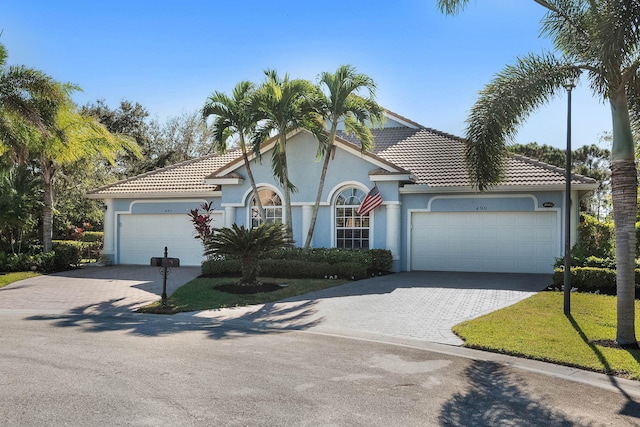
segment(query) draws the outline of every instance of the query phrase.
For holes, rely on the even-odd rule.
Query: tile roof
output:
[[[371,155],[398,167],[397,173],[410,172],[415,178],[415,184],[421,184],[433,188],[468,188],[469,179],[464,162],[463,150],[464,144],[461,138],[416,124],[418,128],[400,127],[391,127],[372,130],[375,145]],[[207,184],[203,180],[240,158],[240,151],[236,149],[224,155],[213,154],[156,170],[92,190],[87,195],[91,198],[100,198],[107,195],[117,196],[134,195],[172,195],[210,193],[218,189],[217,185]],[[533,186],[564,185],[564,169],[519,155],[514,155],[507,158],[503,180],[499,185],[510,186]],[[575,184],[595,184],[595,180],[574,173],[571,182]],[[337,136],[358,147],[359,143],[355,137],[340,131]],[[375,167],[370,174],[380,174],[389,172]]]
[[[469,179],[464,162],[463,150],[464,146],[462,139],[449,134],[428,128],[412,129],[411,128],[392,128],[372,129],[375,147],[372,152],[378,156],[411,172],[416,178],[416,184],[422,184],[431,187],[469,187]],[[557,185],[565,183],[564,169],[518,155],[507,158],[503,180],[500,185],[514,186],[525,185]],[[596,180],[575,174],[572,177],[572,184],[593,184]],[[357,139],[351,135],[347,135],[341,132],[339,136],[357,145]]]
[[[237,149],[222,155],[213,154],[199,158],[189,160],[113,183],[88,192],[88,197],[97,198],[101,195],[115,195],[157,193],[169,194],[174,193],[178,195],[186,193],[210,193],[217,190],[217,186],[204,183],[204,178],[214,170],[218,169],[236,158],[241,154]]]

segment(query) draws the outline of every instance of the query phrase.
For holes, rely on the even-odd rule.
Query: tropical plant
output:
[[[238,284],[247,285],[257,285],[257,276],[259,268],[258,261],[268,251],[292,246],[293,242],[285,225],[280,223],[272,224],[262,223],[256,228],[246,228],[233,223],[232,228],[220,228],[205,241],[205,256],[226,255],[239,258],[241,263],[242,278]]]
[[[253,139],[254,151],[259,153],[261,144],[267,140],[273,133],[277,134],[276,144],[272,156],[272,168],[274,176],[278,179],[283,188],[284,194],[284,222],[291,235],[293,228],[292,223],[291,192],[296,191],[296,187],[290,182],[287,161],[286,149],[288,134],[293,131],[301,128],[310,130],[321,141],[325,138],[323,121],[314,102],[318,91],[309,81],[298,79],[291,79],[287,73],[282,79],[275,70],[265,70],[266,79],[252,97],[252,107],[256,113],[259,124]]]
[[[202,111],[202,115],[205,120],[210,116],[214,116],[213,129],[213,141],[215,150],[222,154],[227,151],[229,137],[235,134],[239,146],[250,183],[257,206],[261,222],[265,222],[266,218],[262,202],[258,194],[258,189],[252,171],[247,148],[247,140],[251,140],[257,125],[257,120],[251,110],[249,101],[255,89],[254,83],[243,81],[234,86],[231,97],[223,93],[216,91],[208,98]]]
[[[22,252],[22,248],[25,237],[36,227],[39,214],[42,207],[42,183],[32,169],[26,165],[15,165],[5,170],[0,171],[0,251],[10,250],[13,254]]]
[[[44,179],[44,193],[43,200],[44,204],[42,212],[43,246],[44,253],[52,250],[53,216],[55,201],[55,183],[63,166],[82,158],[100,156],[108,161],[113,163],[118,152],[125,149],[139,155],[139,150],[136,144],[130,139],[113,135],[93,117],[80,114],[68,97],[66,102],[60,105],[56,114],[56,133],[40,134],[34,131],[29,132],[29,138],[24,141],[25,147],[25,152],[38,161],[38,170]],[[24,157],[22,163],[28,160]]]
[[[539,55],[531,54],[506,67],[480,93],[467,121],[465,157],[472,184],[483,191],[500,181],[506,152],[505,143],[513,138],[521,121],[539,106],[554,96],[564,92],[563,87],[569,79],[577,79],[584,71],[595,95],[607,101],[611,107],[613,136],[611,165],[613,209],[615,226],[617,271],[617,323],[616,342],[622,346],[636,346],[634,302],[635,229],[637,194],[637,176],[631,125],[640,125],[640,1],[570,0],[533,0],[548,10],[541,23],[543,35],[552,39],[557,56],[547,52]],[[470,0],[438,0],[438,6],[443,13],[454,14],[463,10]]]
[[[309,228],[304,247],[309,248],[312,240],[329,163],[333,154],[335,137],[340,123],[342,123],[347,134],[353,133],[360,141],[360,150],[365,153],[373,147],[373,137],[369,126],[380,123],[384,120],[383,109],[374,101],[376,86],[372,78],[356,71],[355,67],[348,65],[342,65],[334,73],[324,72],[320,75],[319,84],[320,88],[318,97],[323,115],[328,127],[328,137],[320,141],[320,153],[323,157],[323,161],[321,173]],[[369,93],[369,98],[362,98],[358,93],[363,90]]]
[[[213,231],[212,227],[211,227],[213,207],[213,202],[203,202],[199,208],[190,210],[188,214],[193,225],[195,233],[193,238],[200,239],[204,243]]]
[[[56,125],[57,109],[65,100],[67,96],[66,87],[56,82],[49,76],[39,71],[22,66],[7,66],[6,61],[8,55],[4,45],[0,44],[0,156],[7,151],[13,159],[22,160],[29,156],[25,142],[34,133],[39,133],[48,136],[56,132]]]

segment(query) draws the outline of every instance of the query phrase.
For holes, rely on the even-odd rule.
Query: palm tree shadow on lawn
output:
[[[583,340],[594,353],[606,371],[607,372],[611,372],[611,366],[596,344],[608,346],[614,346],[612,342],[597,342],[589,340],[587,336],[573,316],[570,313],[567,317],[572,326]],[[628,400],[624,407],[620,412],[620,414],[640,418],[640,403],[634,400],[623,388],[619,386],[617,378],[612,375],[608,375],[608,377],[613,386],[617,388],[622,395]],[[629,352],[640,364],[640,357],[637,352],[631,352],[629,348]]]
[[[155,337],[186,332],[204,332],[211,339],[224,339],[308,329],[322,322],[322,318],[315,318],[314,301],[307,301],[299,304],[283,306],[273,303],[265,304],[254,310],[228,320],[221,320],[197,317],[190,313],[184,313],[172,316],[134,313],[135,305],[119,305],[120,299],[114,299],[103,303],[77,307],[64,314],[30,316],[26,320],[36,321],[51,321],[54,326],[62,328],[79,328],[89,333],[95,333],[115,331],[127,331],[131,334],[146,337]]]

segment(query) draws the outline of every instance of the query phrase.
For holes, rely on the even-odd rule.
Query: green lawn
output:
[[[184,312],[267,303],[300,295],[347,283],[347,280],[309,279],[294,279],[260,278],[265,283],[287,284],[288,286],[276,291],[262,293],[241,295],[224,292],[214,289],[218,285],[237,283],[238,278],[217,278],[199,277],[178,288],[167,300],[167,309],[163,311],[159,301],[140,310],[149,313],[169,313]]]
[[[41,275],[41,273],[33,272],[14,272],[12,273],[0,274],[0,288],[1,288],[11,283],[21,280]]]
[[[615,338],[616,328],[616,297],[591,294],[575,293],[571,295],[571,317],[566,317],[563,312],[563,294],[559,292],[542,292],[517,304],[470,321],[456,325],[452,330],[466,341],[464,346],[545,361],[640,380],[640,350],[630,350],[610,347]],[[636,328],[640,323],[640,301],[636,301]]]

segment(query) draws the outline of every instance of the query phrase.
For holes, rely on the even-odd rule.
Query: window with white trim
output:
[[[258,192],[262,205],[264,209],[267,223],[272,224],[278,222],[282,222],[282,205],[281,198],[272,190],[268,188],[259,188]],[[251,222],[252,228],[258,227],[262,223],[259,212],[256,200],[254,196],[251,200]]]
[[[369,249],[370,224],[370,215],[360,216],[357,212],[362,202],[366,196],[366,193],[358,188],[350,187],[341,191],[336,198],[335,207],[336,241],[336,247],[350,249]]]

